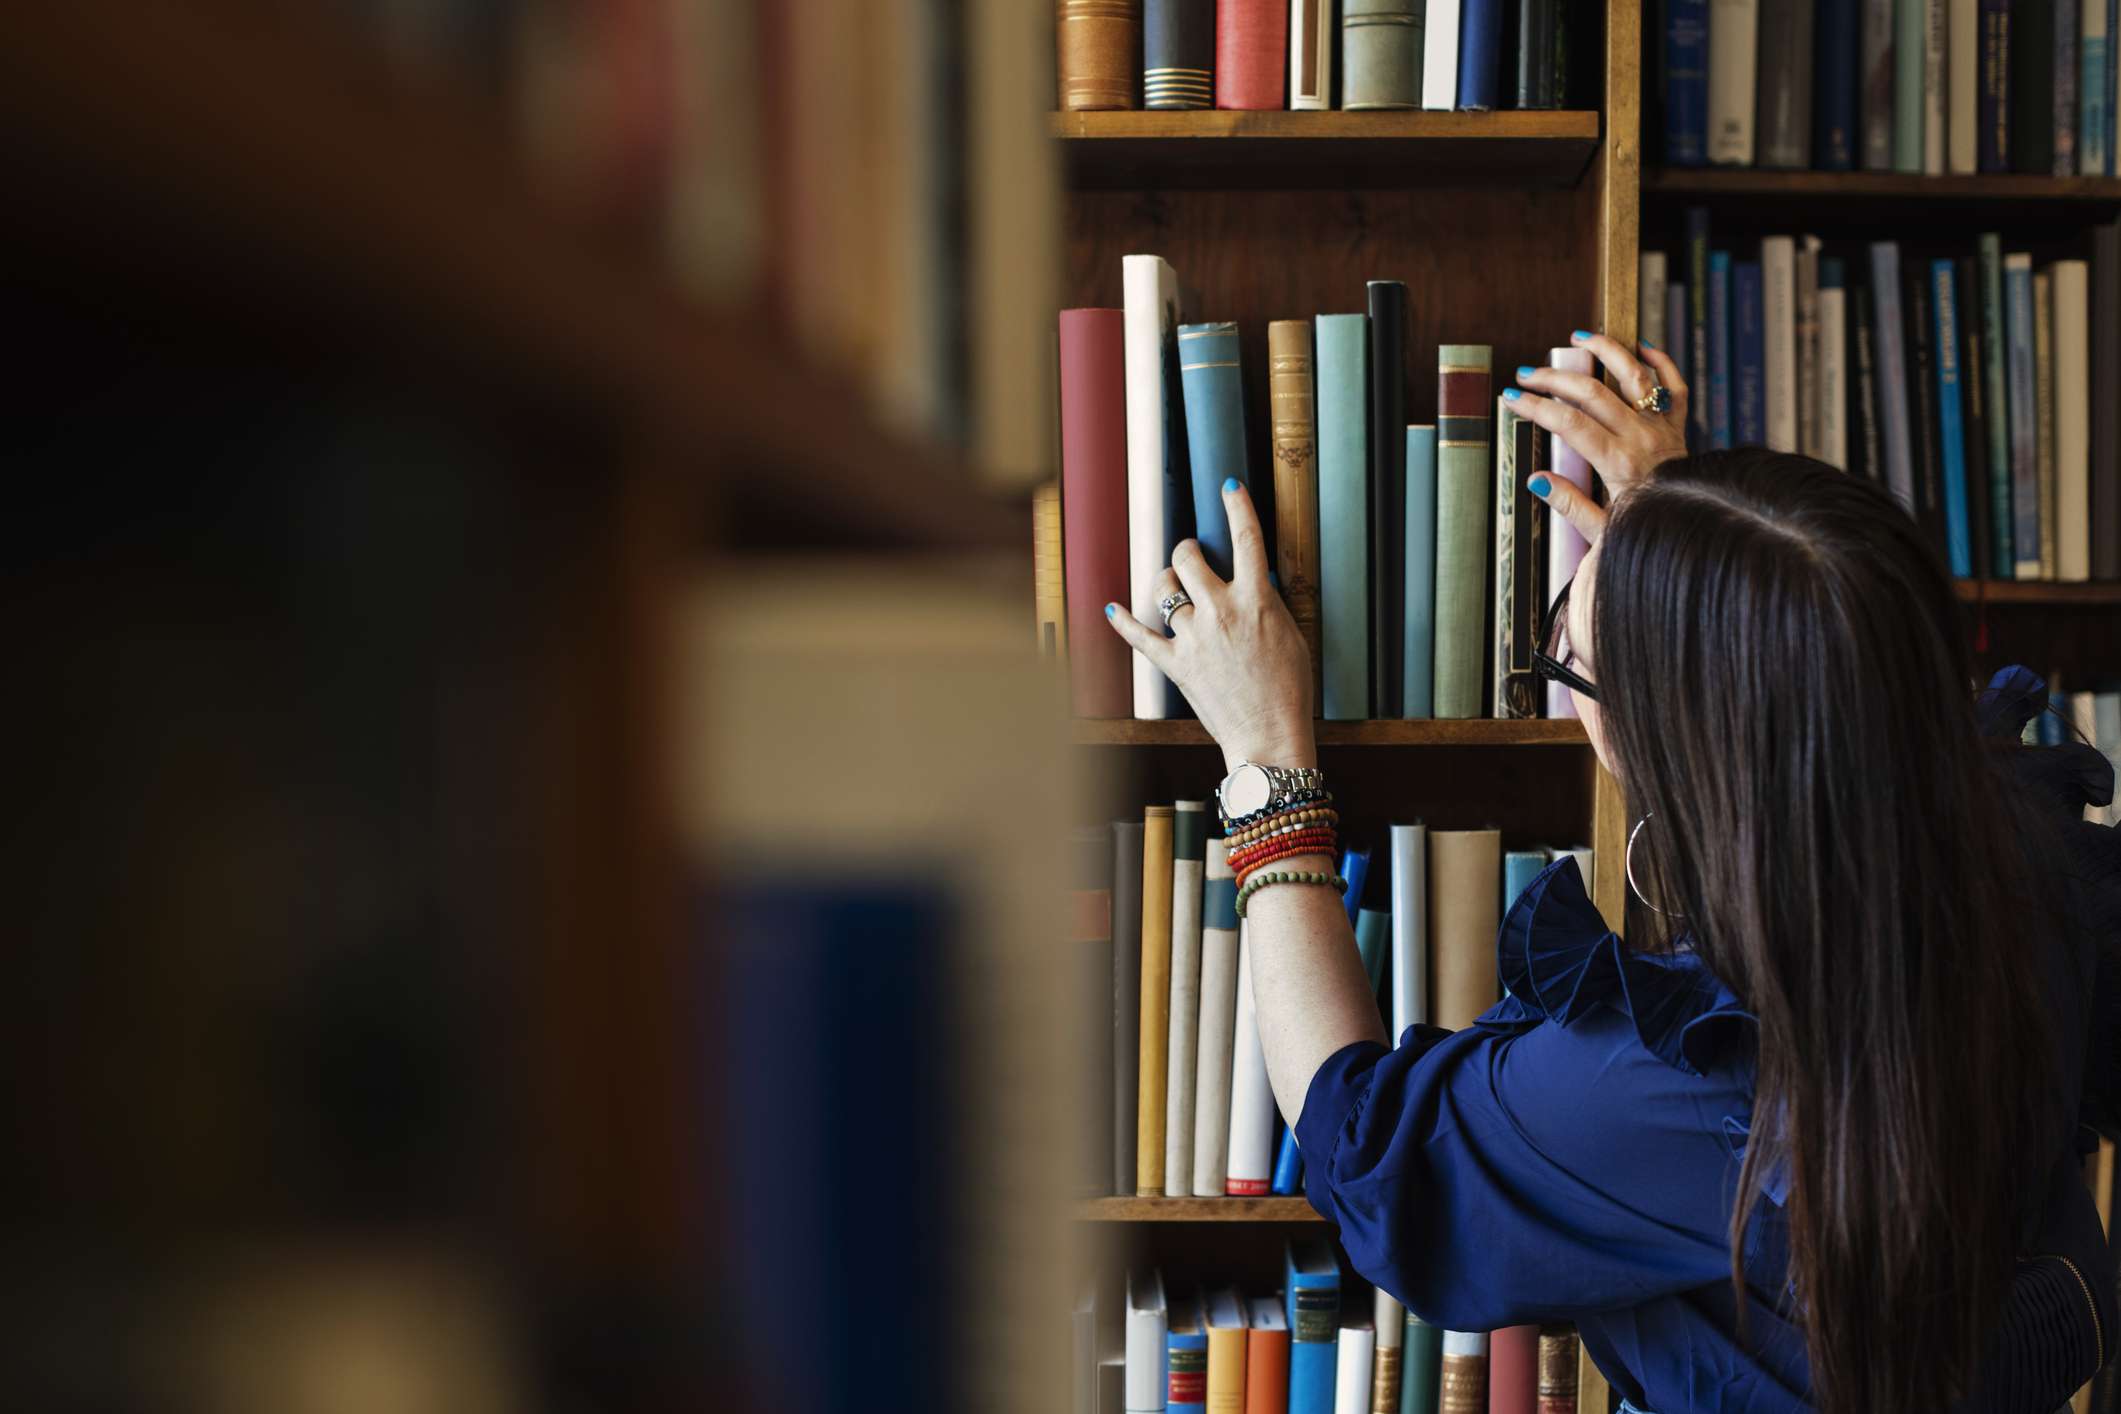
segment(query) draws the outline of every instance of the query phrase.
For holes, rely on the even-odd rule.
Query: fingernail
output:
[[[1577,330],[1572,332],[1572,340],[1578,342],[1586,341],[1593,336],[1587,331],[1581,330]]]
[[[1655,349],[1658,347],[1655,343],[1645,337],[1639,341],[1643,348]]]
[[[1115,618],[1118,611],[1118,605],[1115,603],[1108,603],[1105,607],[1104,612],[1108,618]]]
[[[1518,400],[1521,396],[1521,391],[1515,387],[1504,390],[1503,396],[1505,400],[1512,401]]]
[[[1536,474],[1528,480],[1528,488],[1534,495],[1544,498],[1548,495],[1551,489],[1551,482],[1545,474]]]
[[[1519,366],[1516,371],[1516,375],[1519,380],[1523,380],[1535,374],[1538,370],[1532,366]]]
[[[1240,483],[1236,478],[1232,477],[1225,480],[1223,487],[1223,491],[1226,495],[1233,494],[1240,489]]]

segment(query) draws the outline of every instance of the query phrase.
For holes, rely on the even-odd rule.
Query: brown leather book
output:
[[[1438,1406],[1439,1414],[1488,1414],[1488,1339],[1487,1333],[1448,1331],[1443,1334]]]
[[[1538,1340],[1538,1414],[1577,1414],[1580,1342],[1574,1328],[1564,1325],[1549,1325],[1540,1328]]]
[[[1315,708],[1320,699],[1321,644],[1320,627],[1318,477],[1310,320],[1270,321],[1268,339],[1274,490],[1276,518],[1276,570],[1282,592],[1310,653]]]
[[[1434,1024],[1453,1030],[1464,1029],[1499,999],[1494,940],[1499,926],[1501,841],[1499,830],[1445,831],[1429,830],[1430,941]]]
[[[1142,36],[1140,0],[1059,0],[1057,18],[1059,107],[1064,110],[1124,110],[1137,108],[1136,80],[1139,73]]]

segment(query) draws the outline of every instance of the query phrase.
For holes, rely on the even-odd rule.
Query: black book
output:
[[[1851,449],[1851,471],[1875,482],[1884,481],[1876,384],[1874,340],[1875,301],[1867,282],[1852,285],[1851,339],[1853,347],[1850,385],[1853,407],[1850,423]]]
[[[2009,82],[2011,171],[2052,176],[2054,163],[2055,37],[2056,18],[2051,0],[2012,5],[2009,40]]]
[[[1403,282],[1381,280],[1368,282],[1371,381],[1369,406],[1371,717],[1398,718],[1403,710],[1404,608],[1406,488],[1406,401],[1405,350],[1409,296]]]
[[[1216,33],[1216,8],[1214,0],[1143,0],[1143,88],[1145,109],[1209,109],[1214,106],[1213,75]]]
[[[1759,0],[1757,42],[1756,135],[1759,167],[1802,170],[1811,160],[1813,25],[1813,0]]]
[[[1910,460],[1914,481],[1915,513],[1918,524],[1941,556],[1947,553],[1945,520],[1941,494],[1940,439],[1932,358],[1932,295],[1927,261],[1907,260],[1903,267],[1903,300],[1909,388]]]
[[[1557,109],[1562,105],[1561,0],[1520,0],[1516,10],[1517,108],[1531,110]]]
[[[1954,261],[1955,300],[1960,349],[1959,366],[1970,538],[1973,549],[1972,564],[1976,578],[1988,578],[1991,538],[1987,414],[1979,315],[1968,317],[1969,311],[1978,311],[1979,286],[1973,257],[1961,256]]]

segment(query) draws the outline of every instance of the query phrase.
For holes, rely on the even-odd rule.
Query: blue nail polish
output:
[[[1510,401],[1518,400],[1521,396],[1521,391],[1513,387],[1505,390],[1503,394],[1504,399]]]
[[[1653,342],[1645,337],[1639,341],[1642,347],[1655,350],[1658,346]]]
[[[1278,589],[1279,583],[1277,574],[1273,571],[1269,569],[1268,576],[1268,580],[1271,587]]]
[[[1225,480],[1223,487],[1223,491],[1225,495],[1235,493],[1240,487],[1240,483],[1236,478],[1232,477]]]
[[[1545,474],[1535,474],[1528,482],[1528,489],[1535,495],[1543,498],[1547,496],[1551,489],[1551,482]]]
[[[1580,330],[1575,330],[1572,335],[1572,339],[1579,342],[1586,341],[1593,336],[1588,331]]]
[[[1523,380],[1535,374],[1538,370],[1532,366],[1519,366],[1516,371],[1516,375],[1519,380]]]
[[[1118,611],[1118,607],[1116,603],[1108,603],[1105,607],[1105,613],[1108,618],[1115,618]]]

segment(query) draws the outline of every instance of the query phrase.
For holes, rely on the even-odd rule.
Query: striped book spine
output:
[[[1438,1408],[1439,1414],[1488,1414],[1488,1335],[1483,1332],[1442,1332]]]
[[[1141,42],[1140,0],[1059,0],[1057,46],[1061,109],[1068,110],[1119,110],[1135,108],[1136,58]]]
[[[1232,322],[1179,325],[1178,342],[1196,537],[1211,568],[1227,581],[1232,573],[1231,533],[1221,491],[1229,477],[1249,485],[1250,476],[1246,448],[1238,327]]]
[[[1564,1324],[1541,1327],[1538,1342],[1538,1381],[1537,1404],[1538,1414],[1577,1414],[1578,1407],[1580,1340],[1574,1329]]]
[[[1427,718],[1433,715],[1435,596],[1437,428],[1433,425],[1417,425],[1406,429],[1405,591],[1402,712],[1406,718]]]
[[[1312,357],[1312,328],[1308,320],[1271,321],[1268,327],[1269,391],[1272,440],[1276,565],[1280,589],[1310,653],[1314,700],[1318,700],[1321,664],[1320,621],[1318,471]]]
[[[1439,348],[1436,601],[1434,712],[1437,718],[1468,718],[1482,716],[1488,497],[1492,347],[1485,345],[1444,345]]]
[[[1403,1306],[1387,1292],[1378,1288],[1374,1294],[1374,1321],[1375,1351],[1371,1383],[1372,1394],[1368,1414],[1398,1414],[1400,1396],[1405,1319]]]
[[[1368,334],[1366,314],[1318,315],[1316,326],[1319,515],[1320,523],[1321,629],[1323,672],[1322,716],[1330,720],[1364,720],[1370,712],[1367,409]]]
[[[1213,59],[1215,39],[1215,0],[1144,0],[1143,93],[1145,108],[1167,110],[1200,110],[1214,107]]]

